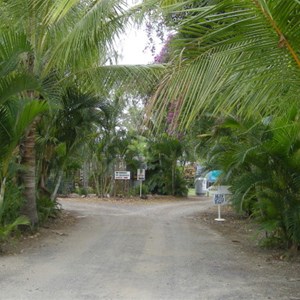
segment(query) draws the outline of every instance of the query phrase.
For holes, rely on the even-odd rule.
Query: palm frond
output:
[[[143,93],[149,93],[156,86],[164,71],[164,66],[160,65],[112,65],[108,66],[101,66],[87,69],[83,69],[79,72],[75,73],[77,78],[81,82],[81,87],[89,91],[100,92],[104,94],[109,95],[113,89],[122,90],[128,93],[134,93],[138,92]],[[63,80],[67,81],[73,79],[67,77]]]
[[[23,93],[29,90],[32,91],[41,91],[42,89],[40,82],[38,81],[36,77],[31,74],[27,74],[18,73],[3,77],[0,77],[0,103],[2,104],[4,103],[11,98],[19,96]]]
[[[180,23],[178,39],[175,36],[173,46],[178,48],[177,63],[170,66],[170,70],[161,83],[152,101],[151,109],[159,111],[168,109],[168,102],[181,100],[181,107],[178,119],[181,127],[188,127],[198,114],[208,111],[217,114],[221,112],[233,112],[241,115],[248,116],[253,113],[264,115],[281,113],[287,105],[299,105],[300,75],[299,53],[294,49],[299,49],[300,38],[297,32],[300,17],[299,4],[292,0],[283,8],[281,1],[235,1],[221,1],[214,5],[193,10],[193,14]],[[159,114],[159,120],[162,121],[163,115]]]
[[[25,132],[25,131],[36,118],[37,117],[48,110],[49,108],[47,101],[31,100],[27,101],[23,100],[19,104],[18,112],[17,116],[15,120],[15,135],[20,139]]]
[[[4,31],[0,31],[0,76],[4,76],[15,70],[20,63],[24,60],[24,56],[31,51],[31,47],[27,40],[25,33],[13,32],[6,30],[2,30]]]
[[[125,20],[129,19],[125,7],[125,2],[116,0],[112,1],[101,1],[97,0],[90,3],[80,4],[70,9],[60,21],[52,25],[51,30],[47,36],[48,40],[48,46],[54,39],[57,41],[52,50],[44,72],[47,72],[54,66],[64,69],[66,68],[91,65],[92,62],[95,65],[104,64],[108,59],[107,55],[112,55],[116,36],[125,30]],[[70,26],[70,21],[72,26]]]

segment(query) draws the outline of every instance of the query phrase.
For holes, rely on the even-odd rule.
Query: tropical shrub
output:
[[[41,196],[37,198],[37,208],[39,220],[39,224],[42,224],[50,218],[56,218],[58,215],[60,211],[60,205],[56,200],[52,201],[49,197],[45,196]]]
[[[240,120],[236,118],[228,118],[219,127],[228,129],[220,135],[210,139],[214,140],[212,149],[210,153],[210,163],[224,171],[223,183],[231,185],[232,196],[231,201],[238,212],[245,212],[260,222],[261,228],[268,232],[271,237],[283,241],[288,248],[297,248],[300,243],[300,162],[299,158],[300,152],[300,130],[299,115],[294,109],[286,117],[271,120],[271,118],[255,121]]]
[[[178,166],[178,160],[182,157],[184,148],[180,140],[164,134],[159,141],[154,141],[150,144],[151,152],[151,157],[149,158],[147,174],[147,184],[151,193],[156,193],[166,195],[182,196],[186,196],[188,192],[187,183],[184,178],[183,169]]]
[[[24,200],[22,196],[22,190],[16,186],[16,184],[10,180],[6,184],[6,190],[3,202],[0,208],[0,251],[2,251],[2,243],[8,239],[13,232],[17,231],[20,225],[30,225],[29,219],[24,216],[20,216],[20,211],[22,204]]]
[[[140,185],[139,185],[135,186],[135,187],[131,189],[130,194],[134,196],[140,196]],[[146,196],[149,192],[149,189],[147,185],[143,182],[142,187],[142,196]]]
[[[28,219],[24,216],[20,216],[12,223],[5,225],[0,225],[0,243],[6,240],[12,232],[18,228],[18,226],[23,225],[29,225],[30,223]],[[0,245],[0,250],[1,248],[1,243]]]
[[[1,225],[9,224],[14,222],[20,215],[20,211],[24,200],[22,196],[22,189],[16,185],[13,181],[9,180],[6,185],[6,190],[3,203],[0,209],[0,221]]]

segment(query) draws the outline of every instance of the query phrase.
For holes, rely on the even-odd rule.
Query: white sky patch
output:
[[[149,48],[147,48],[148,42],[148,37],[144,26],[140,26],[142,27],[138,29],[134,28],[129,28],[124,36],[121,37],[120,42],[118,42],[119,47],[118,52],[120,53],[119,64],[127,64],[132,65],[145,64],[149,64],[153,63],[155,55],[159,53],[163,45],[161,41],[157,38],[153,37],[155,40],[155,44],[156,52],[153,54]]]
[[[117,50],[120,56],[118,60],[118,64],[136,65],[143,64],[150,64],[154,62],[154,58],[160,51],[164,44],[156,37],[154,31],[152,37],[154,40],[156,51],[154,55],[148,47],[147,49],[149,38],[147,35],[146,28],[145,24],[141,24],[139,28],[129,27],[124,35],[119,38],[121,39],[117,42],[118,48]],[[132,6],[142,2],[141,0],[128,0],[129,5]]]
[[[138,29],[128,29],[127,33],[122,38],[120,42],[120,46],[121,46],[119,50],[121,55],[119,61],[120,64],[146,64],[151,63],[154,59],[150,50],[149,49],[145,49],[147,45],[147,41],[148,39],[146,33],[142,29],[136,30]]]

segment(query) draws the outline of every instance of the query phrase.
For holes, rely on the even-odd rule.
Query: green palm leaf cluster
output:
[[[0,210],[4,200],[4,196],[6,185],[8,178],[14,174],[10,172],[10,167],[19,151],[19,147],[23,137],[25,135],[26,131],[35,118],[42,113],[48,110],[48,106],[45,101],[23,100],[12,100],[7,103],[0,106],[0,138],[1,142],[0,157],[0,178],[1,182],[0,205]]]
[[[186,196],[188,192],[187,185],[183,175],[183,169],[179,167],[178,162],[184,155],[185,146],[183,142],[178,139],[165,134],[158,139],[154,139],[148,144],[151,151],[149,154],[147,170],[147,184],[151,192],[165,195]]]
[[[4,241],[8,238],[11,233],[12,232],[16,230],[18,226],[23,225],[28,225],[29,223],[28,219],[23,216],[20,216],[22,217],[18,217],[13,223],[3,226],[0,226],[0,242]],[[1,251],[1,247],[0,249]]]
[[[198,115],[208,111],[215,114],[222,113],[232,113],[249,117],[253,113],[258,113],[262,115],[278,115],[285,110],[285,106],[299,105],[300,75],[300,37],[299,33],[300,23],[300,5],[297,0],[285,1],[276,0],[272,1],[262,0],[216,0],[214,1],[200,1],[195,5],[195,1],[168,1],[162,4],[167,19],[175,19],[174,26],[177,33],[173,39],[172,47],[173,59],[170,64],[169,71],[165,76],[155,94],[151,106],[154,112],[168,109],[168,103],[178,100],[180,108],[175,125],[182,127],[189,127]],[[160,113],[158,120],[163,121],[164,116]],[[176,19],[176,15],[185,16]]]

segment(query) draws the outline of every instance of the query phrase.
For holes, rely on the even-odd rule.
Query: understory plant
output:
[[[232,204],[237,211],[245,213],[259,221],[261,228],[267,232],[268,239],[280,240],[288,249],[297,250],[300,244],[300,133],[299,113],[293,109],[284,117],[275,119],[271,118],[244,120],[232,117],[228,118],[218,125],[217,134],[209,139],[212,147],[209,156],[210,164],[224,171],[223,183],[231,186],[232,196],[231,200]]]
[[[11,234],[14,231],[21,225],[28,225],[29,223],[29,219],[24,216],[19,216],[14,222],[6,225],[0,225],[0,251],[1,249],[1,243],[7,240],[7,239]]]
[[[182,143],[177,139],[166,134],[161,137],[160,141],[154,141],[150,144],[151,152],[151,157],[149,160],[147,174],[148,179],[147,183],[150,192],[155,193],[166,195],[181,196],[186,196],[188,192],[187,183],[184,178],[183,168],[178,165],[179,160],[181,159],[184,153],[184,147]]]
[[[29,225],[29,220],[25,217],[20,215],[20,210],[23,201],[21,193],[21,189],[16,186],[11,180],[8,180],[6,187],[6,192],[4,196],[3,202],[0,208],[0,251],[1,249],[1,244],[8,239],[12,232],[16,231],[20,225]]]

